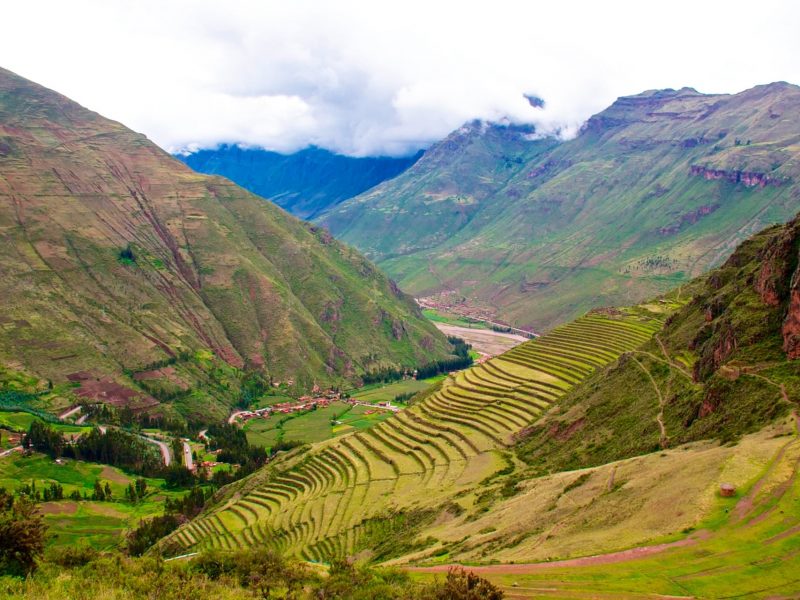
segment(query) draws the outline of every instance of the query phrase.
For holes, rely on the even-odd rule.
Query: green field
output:
[[[338,419],[341,423],[333,427],[333,431],[334,435],[340,435],[355,430],[360,430],[367,429],[385,420],[391,416],[393,412],[368,407],[363,405],[354,406],[346,413]]]
[[[36,416],[32,414],[24,412],[8,412],[0,411],[0,428],[3,428],[19,432],[27,432],[32,422],[40,419]],[[77,434],[86,433],[91,430],[91,426],[80,426],[67,423],[51,423],[51,426],[62,433]]]
[[[0,458],[0,486],[11,492],[15,491],[20,485],[34,482],[39,490],[55,481],[63,486],[65,498],[74,490],[91,495],[95,480],[109,483],[116,501],[104,502],[64,500],[40,504],[51,536],[47,542],[51,545],[66,545],[87,544],[99,549],[112,548],[120,542],[125,530],[135,526],[140,519],[163,513],[165,497],[180,497],[183,493],[164,489],[164,479],[146,478],[150,493],[136,505],[123,501],[125,487],[138,477],[113,467],[64,458],[62,464],[58,464],[48,456],[37,453],[27,456],[16,454]]]
[[[352,393],[351,397],[363,402],[374,403],[393,401],[397,396],[409,393],[416,393],[424,390],[437,381],[440,381],[445,376],[438,376],[433,378],[417,381],[419,380],[409,379],[386,384],[373,384],[362,388]]]
[[[432,309],[427,308],[422,311],[426,318],[433,322],[437,322],[457,326],[478,329],[489,329],[492,327],[484,322],[471,319],[461,316]]]
[[[259,418],[252,419],[245,424],[244,429],[251,444],[269,447],[280,440],[312,443],[324,441],[353,428],[363,428],[386,417],[366,415],[356,407],[342,402],[334,402],[330,406],[311,411],[284,415],[274,414],[265,419]],[[330,424],[333,419],[344,422],[338,425]]]

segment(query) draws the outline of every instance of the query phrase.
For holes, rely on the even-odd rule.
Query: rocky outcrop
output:
[[[787,313],[782,326],[783,344],[783,349],[786,353],[789,359],[795,359],[800,358],[800,282],[798,282],[798,274],[796,271],[792,281],[792,286]]]
[[[705,167],[701,165],[692,165],[689,173],[693,176],[700,176],[707,180],[726,180],[736,184],[741,184],[747,187],[758,187],[763,188],[767,186],[777,186],[786,182],[783,178],[774,177],[762,172],[757,172],[737,170],[714,169]]]
[[[754,288],[764,302],[770,306],[778,306],[786,300],[790,280],[796,259],[800,240],[800,232],[797,225],[786,228],[762,249],[758,257],[761,266],[754,280]]]
[[[695,382],[704,381],[732,356],[738,345],[735,330],[729,322],[719,322],[714,327],[712,335],[702,346],[700,350],[700,357],[695,363],[693,369],[693,378]]]

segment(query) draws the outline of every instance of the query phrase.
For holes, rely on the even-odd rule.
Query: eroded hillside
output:
[[[266,380],[294,381],[296,387],[353,380],[369,369],[390,365],[410,367],[448,355],[448,343],[422,316],[414,302],[357,252],[224,179],[196,174],[143,137],[9,71],[0,71],[0,316],[0,360],[6,366],[58,384],[69,379],[87,390],[88,397],[123,402],[134,396],[150,403],[147,389],[166,397],[179,396],[206,416],[224,417],[238,390],[238,373],[251,370]]]

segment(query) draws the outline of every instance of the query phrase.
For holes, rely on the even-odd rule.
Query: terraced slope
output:
[[[478,483],[504,469],[505,461],[500,451],[564,393],[599,368],[646,342],[663,323],[655,312],[635,309],[592,313],[480,365],[450,376],[441,387],[423,400],[372,429],[320,444],[304,455],[296,455],[253,476],[211,510],[162,542],[162,550],[175,555],[208,547],[228,549],[260,543],[314,560],[371,549],[391,533],[395,544],[411,521],[437,515],[455,499],[480,491]]]

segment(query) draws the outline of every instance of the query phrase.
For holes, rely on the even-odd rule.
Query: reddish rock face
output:
[[[768,185],[781,185],[784,181],[759,172],[749,172],[738,170],[732,170],[712,169],[697,165],[693,165],[690,169],[690,174],[696,176],[700,176],[707,180],[725,180],[750,187],[765,187]]]
[[[764,302],[770,306],[777,306],[786,299],[786,291],[791,274],[791,266],[797,250],[798,230],[796,226],[789,228],[765,248],[760,255],[761,267],[754,282],[754,288]]]
[[[789,359],[795,359],[800,357],[800,289],[798,289],[800,283],[795,275],[793,279],[793,288],[790,293],[790,300],[786,315],[782,329],[782,333],[784,341],[783,348]]]

